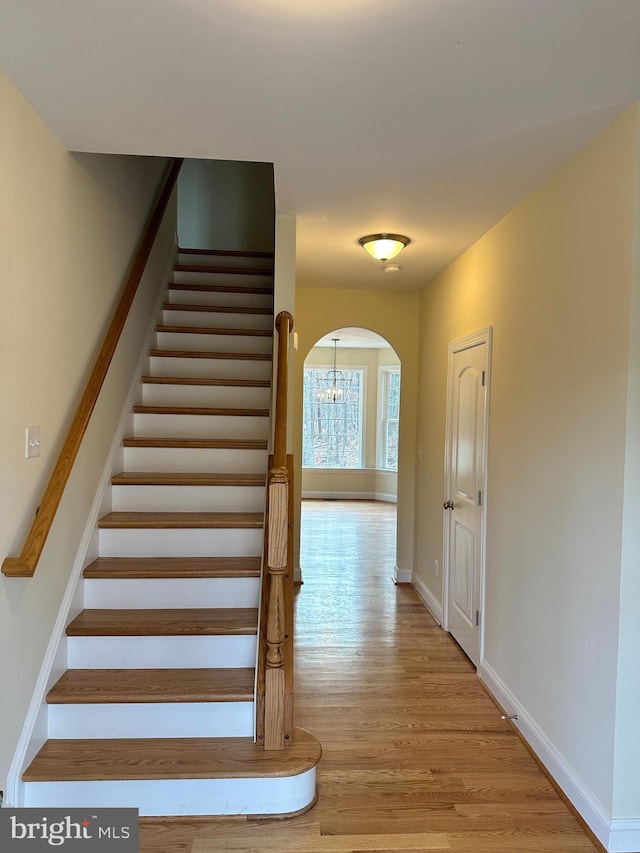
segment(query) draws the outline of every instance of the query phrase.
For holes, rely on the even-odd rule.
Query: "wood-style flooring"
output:
[[[324,745],[318,770],[318,802],[308,813],[285,820],[142,820],[141,853],[211,853],[230,850],[239,853],[331,853],[444,850],[513,853],[568,853],[598,850],[543,773],[479,683],[474,668],[453,640],[437,626],[411,587],[391,582],[395,560],[395,507],[381,503],[308,501],[303,504],[301,563],[304,581],[296,600],[296,724],[314,733]]]

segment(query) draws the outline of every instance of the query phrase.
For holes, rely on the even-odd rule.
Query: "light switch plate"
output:
[[[40,427],[38,426],[26,427],[25,456],[27,459],[37,457],[40,455]]]

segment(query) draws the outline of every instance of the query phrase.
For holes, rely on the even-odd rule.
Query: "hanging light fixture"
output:
[[[397,256],[402,250],[406,246],[411,242],[409,237],[397,234],[380,233],[365,236],[360,238],[358,242],[372,257],[384,263]]]
[[[337,360],[337,344],[340,338],[332,338],[334,346],[334,351],[333,368],[328,371],[325,376],[316,378],[316,382],[318,389],[317,394],[318,400],[334,403],[345,403],[347,400],[352,380],[345,377],[342,371],[338,370],[336,366]]]

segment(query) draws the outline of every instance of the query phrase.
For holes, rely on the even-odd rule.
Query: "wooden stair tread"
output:
[[[144,437],[130,437],[123,440],[123,447],[148,447],[200,449],[229,449],[262,450],[267,449],[267,439],[214,439],[192,438],[166,438]]]
[[[176,264],[173,269],[177,272],[199,273],[214,274],[248,275],[261,276],[273,276],[273,269],[247,268],[234,267],[194,265],[184,264]]]
[[[97,740],[81,739],[48,740],[22,776],[24,781],[73,781],[159,779],[250,778],[271,778],[297,775],[313,768],[321,757],[321,748],[317,739],[302,729],[294,729],[290,747],[280,751],[265,751],[250,738],[212,738],[114,739]]]
[[[112,479],[112,485],[146,485],[189,486],[265,486],[266,480],[266,473],[203,473],[145,472],[127,472],[116,474]]]
[[[213,408],[206,406],[134,406],[133,410],[136,415],[218,415],[222,416],[227,415],[236,417],[269,418],[269,409],[243,409]]]
[[[238,250],[210,249],[208,248],[190,248],[178,247],[178,254],[190,254],[198,256],[216,256],[239,257],[259,259],[273,259],[276,254],[272,251]]]
[[[257,608],[171,608],[169,609],[93,609],[83,610],[66,628],[67,635],[72,637],[85,636],[208,636],[231,635],[255,635],[257,630]]]
[[[173,303],[167,302],[163,304],[163,310],[205,313],[224,313],[246,315],[272,315],[272,309],[268,307],[258,307],[214,305],[203,305],[187,303]]]
[[[256,295],[273,295],[273,290],[271,285],[264,286],[219,284],[179,283],[171,283],[168,290],[205,292],[216,293],[235,293],[241,295],[249,294]]]
[[[78,669],[66,671],[48,693],[45,700],[50,704],[172,703],[189,702],[225,702],[252,701],[255,675],[253,668],[229,669]]]
[[[166,579],[171,578],[260,577],[261,559],[256,557],[99,557],[83,570],[84,578],[103,579],[141,578],[152,579],[157,578]]]
[[[268,353],[226,352],[200,351],[179,350],[151,349],[149,353],[150,357],[171,358],[185,358],[202,359],[225,360],[239,360],[268,361],[272,361],[272,355]]]
[[[130,512],[122,511],[108,513],[98,521],[98,527],[102,529],[118,529],[122,528],[137,529],[241,529],[261,529],[263,525],[263,514],[259,512]]]
[[[185,326],[161,324],[156,327],[156,331],[162,333],[196,334],[205,335],[236,336],[263,337],[272,337],[273,333],[271,329],[256,329],[232,328]]]
[[[145,375],[141,379],[141,383],[146,384],[175,385],[225,387],[269,388],[272,385],[270,379],[228,379],[222,378],[188,377],[154,376]]]

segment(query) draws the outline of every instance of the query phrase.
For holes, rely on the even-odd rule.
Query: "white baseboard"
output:
[[[443,623],[443,617],[442,606],[437,600],[428,588],[419,578],[414,576],[411,582],[416,592],[440,627]]]
[[[330,491],[308,491],[306,490],[302,492],[302,499],[333,500],[375,500],[375,492]]]
[[[386,502],[390,503],[397,504],[397,495],[389,493],[384,493],[376,492],[374,496],[374,500],[382,502]]]
[[[411,583],[413,574],[412,570],[408,569],[401,569],[396,565],[394,569],[394,574],[393,578],[395,583]]]
[[[623,820],[613,819],[606,809],[544,733],[486,660],[482,660],[477,674],[507,714],[517,714],[518,718],[514,723],[536,755],[593,832],[609,853],[636,853],[640,848],[640,819]]]
[[[393,503],[397,503],[397,496],[389,493],[374,492],[368,491],[355,492],[353,491],[318,491],[304,490],[301,495],[302,499],[315,500],[366,500]]]
[[[610,823],[609,839],[606,848],[610,853],[636,853],[640,848],[640,819],[612,819]]]

